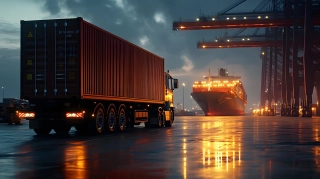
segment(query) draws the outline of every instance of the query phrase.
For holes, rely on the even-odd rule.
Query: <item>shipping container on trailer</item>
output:
[[[166,73],[164,67],[165,59],[154,54],[128,41],[121,38],[78,17],[79,18],[21,21],[21,99],[27,99],[30,103],[29,108],[24,110],[26,114],[34,113],[33,117],[29,117],[29,127],[39,134],[47,134],[53,129],[58,133],[68,133],[71,126],[75,126],[77,130],[84,133],[93,132],[102,133],[106,131],[111,132],[118,130],[122,131],[126,127],[131,127],[142,122],[148,127],[155,123],[159,126],[171,126],[174,119],[173,90],[178,87],[178,80],[171,77],[168,70]],[[24,112],[20,110],[22,117]]]

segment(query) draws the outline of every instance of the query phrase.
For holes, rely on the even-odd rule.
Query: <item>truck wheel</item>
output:
[[[119,118],[117,128],[118,126],[119,131],[123,131],[125,130],[126,122],[126,118],[125,109],[122,107],[119,112]]]
[[[95,114],[95,124],[96,132],[99,134],[103,133],[105,126],[105,119],[104,110],[100,107],[99,107]]]
[[[159,128],[164,126],[164,122],[165,122],[163,113],[161,112],[159,112],[158,117],[158,123],[157,127],[159,127]]]
[[[116,127],[116,115],[115,108],[112,104],[112,106],[109,106],[107,119],[107,123],[108,129],[110,133],[114,132]]]
[[[34,129],[34,132],[39,135],[47,135],[51,132],[51,128],[40,128],[38,129]]]
[[[174,120],[174,114],[172,110],[170,110],[170,120],[165,122],[165,127],[171,127]]]
[[[62,125],[58,127],[53,128],[55,129],[53,130],[58,134],[68,134],[71,128],[71,126],[67,125]]]

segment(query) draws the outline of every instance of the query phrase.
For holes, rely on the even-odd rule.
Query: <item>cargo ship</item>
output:
[[[196,81],[193,86],[193,90],[191,94],[192,97],[204,112],[206,116],[228,116],[243,115],[247,104],[247,96],[245,90],[241,81],[239,80],[242,76],[229,76],[227,69],[221,68],[218,71],[218,76],[211,76],[209,71],[209,76],[204,76],[205,81]]]

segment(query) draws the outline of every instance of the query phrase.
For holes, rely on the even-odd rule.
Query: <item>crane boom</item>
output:
[[[217,16],[223,15],[224,14],[231,10],[237,6],[241,4],[247,0],[240,0],[236,2],[223,10],[218,13]]]

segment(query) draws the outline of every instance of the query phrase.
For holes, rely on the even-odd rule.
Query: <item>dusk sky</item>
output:
[[[165,58],[165,69],[170,71],[171,75],[179,79],[180,88],[175,91],[175,104],[182,103],[183,97],[183,90],[182,83],[187,84],[184,88],[185,102],[185,108],[191,108],[191,104],[195,106],[190,95],[192,91],[192,84],[197,80],[202,80],[204,75],[208,74],[210,68],[212,75],[217,75],[219,68],[227,68],[230,74],[240,76],[248,96],[248,101],[247,110],[260,101],[261,62],[260,55],[261,48],[208,49],[204,50],[197,49],[196,43],[203,39],[208,41],[225,35],[226,31],[229,35],[237,31],[237,29],[207,30],[187,31],[172,31],[172,24],[174,20],[185,19],[194,20],[202,14],[207,15],[214,15],[239,0],[6,0],[1,2],[0,12],[0,87],[4,86],[4,93],[6,98],[11,97],[20,98],[20,20],[37,20],[57,18],[66,18],[83,17],[83,19],[162,57]],[[248,0],[229,12],[252,12],[255,7],[262,1],[260,0]],[[240,35],[248,35],[252,34],[252,30],[246,30]],[[3,96],[1,90],[0,97],[1,102]],[[265,31],[261,30],[258,32],[262,33]]]

